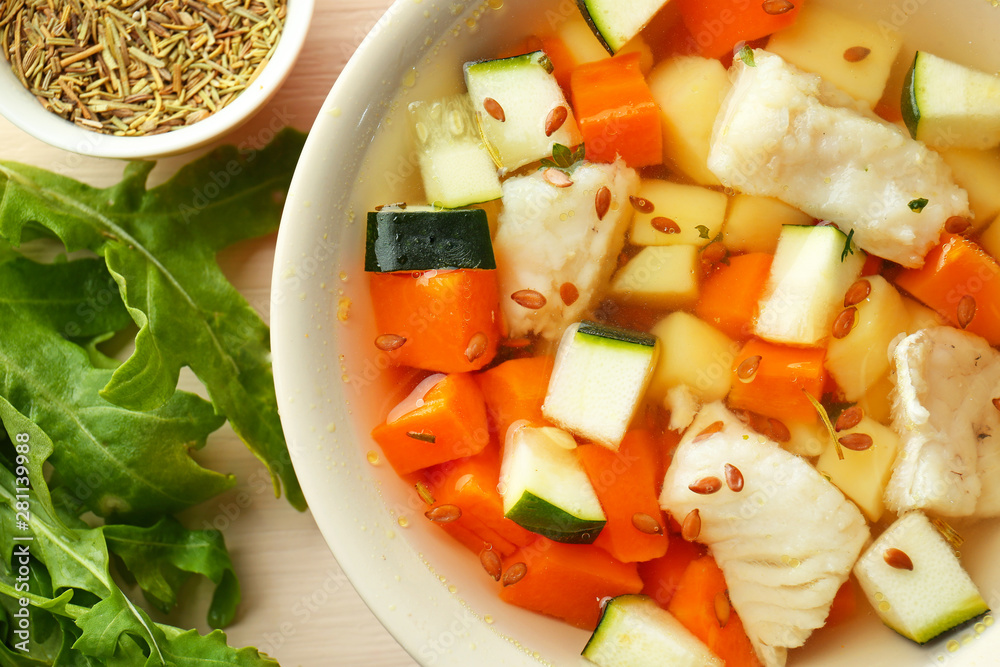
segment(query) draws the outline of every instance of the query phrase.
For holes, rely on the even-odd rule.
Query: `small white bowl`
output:
[[[473,0],[441,2],[397,0],[358,50],[337,81],[314,124],[293,178],[278,237],[273,276],[271,339],[278,404],[293,463],[317,524],[345,573],[376,616],[420,665],[502,665],[519,667],[584,664],[579,655],[590,633],[503,603],[475,555],[426,522],[421,499],[391,469],[368,433],[398,399],[400,388],[388,362],[371,344],[376,335],[363,264],[366,212],[375,205],[423,197],[416,158],[406,148],[406,103],[418,99],[430,99],[461,88],[463,61],[492,56],[578,7],[572,0]],[[858,613],[847,623],[818,632],[788,661],[798,667],[915,665],[986,666],[999,664],[1000,625],[950,635],[956,642],[917,646],[882,625],[860,595]],[[887,30],[900,27],[925,49],[987,69],[1000,66],[1000,54],[992,47],[1000,21],[1000,10],[981,0],[810,0],[870,16]],[[964,529],[963,562],[993,608],[1000,608],[1000,523],[993,519]]]
[[[58,148],[92,157],[135,159],[157,158],[186,152],[203,146],[225,135],[252,117],[277,91],[291,70],[305,40],[314,6],[314,0],[288,0],[286,20],[274,54],[252,84],[225,107],[201,121],[165,133],[149,136],[123,137],[105,134],[83,128],[44,109],[33,95],[16,78],[8,61],[0,55],[0,114],[22,130],[36,138]]]

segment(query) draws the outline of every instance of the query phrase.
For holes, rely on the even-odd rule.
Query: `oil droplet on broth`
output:
[[[879,611],[883,612],[887,612],[891,609],[890,603],[886,601],[883,601],[879,603],[878,607]]]
[[[494,618],[490,615],[485,615],[483,619],[485,623],[489,624],[493,624],[494,622]]]
[[[492,9],[497,10],[501,9],[504,5],[504,0],[488,0],[487,5]]]
[[[946,647],[948,651],[953,653],[959,650],[960,646],[959,642],[955,640],[951,640],[947,643]]]
[[[448,589],[449,593],[453,594],[457,593],[457,587],[453,584],[448,586]]]
[[[986,628],[985,624],[980,622],[975,624],[974,629],[975,633],[978,634],[985,632]]]
[[[417,73],[416,68],[410,68],[403,77],[402,81],[402,85],[408,88],[412,87],[416,84],[417,78]]]
[[[400,527],[405,528],[409,526],[409,519],[405,516],[401,516],[397,519],[397,523]]]
[[[366,457],[368,461],[371,465],[380,465],[380,458],[377,452],[373,451],[368,451]]]
[[[990,615],[988,615],[983,618],[983,624],[987,627],[988,627],[992,626],[994,622],[994,618]]]

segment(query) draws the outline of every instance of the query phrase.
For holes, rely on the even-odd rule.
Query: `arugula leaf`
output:
[[[19,415],[30,415],[38,430],[32,437],[33,484],[39,489],[38,470],[46,459],[55,467],[55,480],[69,486],[69,493],[99,516],[150,521],[203,501],[233,486],[234,478],[202,468],[189,454],[204,445],[208,434],[220,427],[224,420],[209,403],[193,395],[177,391],[163,407],[143,413],[126,410],[101,398],[98,391],[110,381],[113,372],[93,367],[85,351],[56,333],[77,322],[76,329],[91,336],[122,325],[121,303],[94,312],[92,321],[79,317],[80,309],[72,304],[87,305],[74,280],[86,285],[101,284],[87,275],[107,273],[99,261],[86,260],[48,266],[20,258],[0,265],[0,350],[0,415],[8,429],[32,429]],[[69,294],[65,303],[46,301],[37,286],[44,284],[49,294]]]
[[[27,597],[36,619],[43,624],[56,615],[74,623],[48,623],[48,630],[46,655],[52,655],[52,647],[67,658],[39,664],[118,665],[242,665],[248,667],[276,667],[277,663],[253,649],[233,649],[226,644],[224,633],[218,630],[204,636],[153,622],[149,615],[126,597],[111,576],[109,553],[103,532],[113,527],[78,529],[71,533],[65,532],[42,505],[33,506],[30,525],[35,539],[29,544],[36,572],[27,591],[17,591],[9,568],[12,531],[7,529],[14,523],[16,503],[14,478],[8,461],[0,459],[0,528],[0,543],[6,553],[0,573],[0,598],[8,608],[11,600]],[[10,651],[0,649],[0,662],[9,655]],[[51,633],[61,632],[58,642],[51,639]],[[97,600],[93,605],[83,604],[88,598]],[[66,645],[71,638],[72,656]]]
[[[270,233],[277,228],[282,202],[305,136],[287,129],[262,151],[241,151],[227,145],[183,168],[168,182],[147,191],[145,184],[153,163],[129,163],[120,184],[101,190],[32,166],[0,162],[0,235],[17,247],[31,225],[42,227],[61,240],[70,251],[85,247],[103,257],[133,320],[139,327],[133,355],[106,378],[101,394],[107,401],[132,410],[151,410],[166,404],[173,397],[181,366],[189,365],[206,387],[210,397],[254,454],[269,467],[277,495],[284,483],[286,497],[293,506],[303,510],[306,504],[292,467],[277,414],[270,361],[268,329],[260,317],[225,278],[215,260],[216,252],[237,241]],[[221,224],[228,220],[239,220],[241,224]]]
[[[136,578],[149,601],[166,614],[176,605],[178,590],[194,573],[202,574],[217,585],[208,613],[210,625],[215,628],[224,627],[233,620],[240,597],[240,587],[221,533],[214,530],[188,531],[176,519],[164,518],[155,525],[147,528],[128,525],[106,525],[103,530],[109,549],[122,558],[127,568]]]

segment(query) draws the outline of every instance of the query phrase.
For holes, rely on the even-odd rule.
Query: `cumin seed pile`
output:
[[[87,129],[122,136],[155,135],[202,120],[235,99],[254,79],[275,51],[286,13],[286,0],[115,0],[0,0],[0,47],[17,77],[45,108]]]

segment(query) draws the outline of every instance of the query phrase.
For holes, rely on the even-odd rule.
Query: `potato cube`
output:
[[[610,290],[612,296],[628,301],[666,308],[682,308],[690,306],[697,300],[699,260],[698,247],[691,245],[676,245],[672,246],[648,246],[631,259],[614,277]]]
[[[650,331],[660,342],[660,355],[649,390],[649,396],[660,401],[671,388],[686,385],[703,403],[722,399],[728,394],[731,383],[730,368],[739,350],[739,344],[704,321],[684,311],[675,311],[659,321]]]
[[[1000,212],[1000,190],[997,186],[1000,181],[1000,149],[984,150],[954,148],[943,151],[942,156],[951,169],[955,182],[967,191],[974,216],[974,229],[982,229],[995,220]]]
[[[680,184],[658,179],[645,179],[641,182],[638,196],[652,203],[652,212],[635,211],[630,238],[630,242],[636,245],[682,245],[705,246],[722,231],[728,200],[727,196],[721,192],[698,186]]]
[[[720,185],[720,180],[708,169],[707,161],[714,122],[723,101],[731,86],[726,70],[718,60],[691,56],[680,56],[667,59],[656,66],[648,77],[649,86],[655,100],[660,107],[663,127],[664,162],[675,167],[698,183],[704,185]]]
[[[870,436],[873,442],[871,447],[862,451],[855,451],[841,446],[844,459],[838,457],[835,444],[831,441],[818,459],[816,467],[823,474],[859,507],[872,522],[878,521],[884,512],[883,492],[891,474],[892,466],[899,448],[899,438],[892,429],[866,416],[856,427],[839,432],[838,437],[842,438],[850,434],[864,434]]]
[[[790,63],[806,71],[818,74],[852,96],[874,107],[882,96],[893,64],[902,44],[902,40],[896,31],[882,30],[876,23],[859,19],[816,3],[809,3],[801,9],[796,22],[792,26],[773,35],[768,42],[767,50],[777,54]]]
[[[723,235],[723,243],[730,252],[757,252],[774,253],[782,225],[807,225],[812,223],[812,217],[779,200],[772,198],[738,194],[731,201]]]

